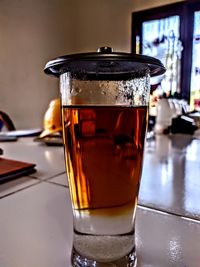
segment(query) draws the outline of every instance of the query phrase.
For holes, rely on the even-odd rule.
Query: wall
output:
[[[50,100],[59,96],[58,83],[57,79],[46,76],[43,72],[43,67],[47,61],[59,55],[70,53],[86,51],[93,51],[102,46],[112,46],[115,51],[130,51],[131,37],[131,12],[178,1],[168,0],[94,0],[0,0],[0,109],[8,113],[13,119],[18,129],[38,127],[42,127],[43,117]]]
[[[43,115],[50,100],[58,96],[58,80],[50,78],[44,75],[43,70],[44,65],[49,59],[65,52],[65,50],[70,50],[71,44],[70,39],[66,40],[66,36],[70,36],[71,30],[68,21],[64,19],[65,16],[70,18],[67,7],[68,5],[67,1],[25,0],[1,0],[0,3],[0,109],[6,111],[13,119],[18,129],[23,128],[39,127],[42,125]]]

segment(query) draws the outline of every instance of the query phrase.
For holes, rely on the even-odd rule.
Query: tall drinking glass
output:
[[[152,58],[123,53],[114,53],[108,48],[103,48],[97,53],[89,53],[67,56],[51,61],[46,65],[45,72],[60,77],[60,86],[62,109],[62,115],[63,135],[66,167],[72,204],[74,236],[72,252],[72,266],[79,267],[85,266],[107,267],[111,266],[130,267],[136,266],[135,235],[135,214],[141,177],[145,137],[148,115],[148,105],[150,90],[150,75],[164,73],[164,68],[160,62]]]

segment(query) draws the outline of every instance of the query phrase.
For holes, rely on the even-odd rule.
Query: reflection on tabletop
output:
[[[139,200],[139,204],[143,205],[182,216],[190,217],[196,219],[200,219],[200,208],[198,204],[200,191],[200,182],[198,174],[200,173],[200,140],[193,140],[192,135],[184,135],[178,134],[176,135],[157,135],[149,141],[146,142],[144,162],[142,180],[140,188]]]

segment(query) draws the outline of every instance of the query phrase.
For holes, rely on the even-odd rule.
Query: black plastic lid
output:
[[[76,75],[80,75],[82,74],[91,76],[95,75],[102,76],[120,76],[123,80],[123,76],[129,75],[137,72],[140,76],[144,70],[148,68],[152,77],[158,75],[162,75],[166,70],[162,63],[158,59],[151,57],[137,54],[117,52],[113,52],[111,47],[103,47],[99,48],[97,52],[75,54],[67,55],[53,59],[47,63],[44,69],[44,73],[58,77],[65,72],[69,72]]]

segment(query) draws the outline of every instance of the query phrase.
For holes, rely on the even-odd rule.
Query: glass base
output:
[[[127,255],[126,255],[123,257],[113,261],[107,262],[101,262],[97,261],[94,259],[89,259],[81,255],[73,248],[72,253],[71,262],[72,260],[72,266],[75,267],[136,267],[137,263],[135,248]]]

